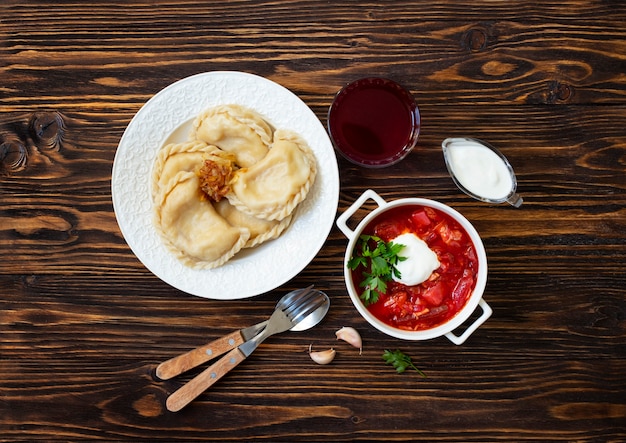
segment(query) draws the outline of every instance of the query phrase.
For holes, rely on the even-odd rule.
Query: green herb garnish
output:
[[[411,368],[418,372],[422,377],[427,377],[424,373],[414,365],[410,357],[405,354],[399,350],[391,351],[386,349],[382,357],[386,364],[389,364],[393,366],[399,374],[404,372],[407,368]]]
[[[377,236],[369,235],[360,235],[356,250],[361,253],[352,256],[347,265],[352,270],[356,270],[360,265],[369,270],[363,272],[363,281],[358,285],[364,289],[360,296],[366,306],[376,302],[379,298],[381,294],[386,292],[387,282],[392,280],[393,276],[400,278],[401,274],[395,266],[399,261],[405,261],[407,257],[401,257],[398,254],[405,246],[391,242],[385,242]],[[370,241],[375,242],[375,249],[370,249]]]

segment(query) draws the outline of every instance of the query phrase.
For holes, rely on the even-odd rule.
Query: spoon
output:
[[[295,291],[288,294],[279,301],[264,330],[256,336],[229,352],[185,385],[170,395],[166,402],[166,406],[169,411],[175,412],[180,410],[247,358],[264,340],[272,335],[286,331],[290,329],[298,331],[308,329],[318,324],[325,316],[330,306],[330,300],[326,294],[310,287],[303,290]]]
[[[231,333],[161,363],[156,367],[156,376],[162,380],[168,380],[223,354],[228,351],[242,344],[257,335],[266,327],[268,320],[257,324]],[[284,295],[277,303],[275,309],[285,309],[290,306],[295,298],[304,292],[312,288],[312,285],[306,288],[294,290]],[[290,330],[297,331],[301,331],[312,327],[307,324],[312,319],[307,319],[307,321],[300,322]]]

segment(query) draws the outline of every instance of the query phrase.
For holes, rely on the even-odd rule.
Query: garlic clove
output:
[[[321,365],[325,365],[331,363],[334,358],[337,352],[332,348],[327,350],[321,351],[312,351],[312,343],[309,348],[309,355],[312,360],[317,363]]]
[[[343,327],[336,332],[337,339],[340,339],[346,342],[359,349],[359,355],[363,354],[362,353],[362,340],[360,335],[356,329],[349,327]]]

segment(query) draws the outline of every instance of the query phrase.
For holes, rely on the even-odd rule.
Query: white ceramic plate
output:
[[[114,210],[123,236],[138,259],[153,273],[167,283],[185,292],[206,298],[227,300],[250,297],[273,290],[300,273],[318,253],[328,236],[336,215],[339,193],[339,176],[337,162],[331,142],[322,124],[309,107],[289,90],[265,78],[241,72],[217,71],[191,76],[170,85],[151,98],[137,113],[130,122],[119,143],[112,169],[112,194]],[[193,270],[183,265],[166,249],[154,227],[151,197],[151,172],[156,154],[165,143],[187,140],[192,121],[206,108],[227,103],[234,103],[249,107],[261,113],[272,126],[296,131],[306,140],[316,156],[318,171],[315,183],[305,201],[300,204],[291,225],[279,238],[238,254],[223,266],[210,270]]]

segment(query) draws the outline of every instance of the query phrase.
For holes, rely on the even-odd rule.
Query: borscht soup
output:
[[[387,325],[406,331],[420,331],[434,328],[447,322],[459,313],[470,298],[477,282],[479,262],[475,246],[466,230],[451,216],[436,208],[416,204],[393,207],[380,213],[363,228],[352,254],[352,258],[361,265],[350,267],[354,289],[372,315]],[[397,257],[396,263],[382,286],[384,290],[375,291],[375,297],[368,297],[370,290],[381,280],[377,275],[385,266],[379,257],[377,264],[372,256],[381,251],[381,257]]]

